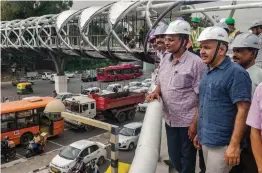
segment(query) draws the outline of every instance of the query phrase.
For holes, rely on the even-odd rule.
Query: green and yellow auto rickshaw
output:
[[[33,91],[32,84],[28,82],[26,83],[21,83],[17,84],[17,94],[28,94],[33,93]]]

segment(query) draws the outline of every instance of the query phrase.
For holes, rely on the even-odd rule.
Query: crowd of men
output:
[[[148,101],[161,98],[163,102],[163,116],[165,121],[169,158],[165,163],[174,168],[180,173],[195,173],[196,161],[196,154],[199,153],[199,166],[202,173],[262,173],[262,52],[262,21],[254,22],[249,28],[252,32],[242,33],[235,28],[235,19],[229,18],[211,27],[203,28],[199,27],[200,19],[196,17],[192,19],[191,25],[182,19],[178,19],[172,22],[168,26],[162,25],[157,27],[150,37],[150,41],[152,45],[156,50],[160,61],[157,71],[157,76],[155,82],[156,88],[147,98]],[[228,49],[232,49],[232,57],[228,57]]]

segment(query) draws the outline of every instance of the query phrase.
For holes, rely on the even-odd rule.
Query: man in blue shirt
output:
[[[228,48],[228,43],[229,41],[227,32],[222,27],[207,27],[201,34],[198,40],[200,41],[201,45],[201,51],[200,49],[201,58],[206,65],[207,63],[207,68],[202,77],[199,90],[199,111],[197,135],[194,140],[194,145],[198,150],[202,147],[206,166],[206,173],[228,173],[232,166],[239,164],[240,160],[241,144],[246,127],[245,123],[251,100],[251,81],[247,71],[237,64],[231,62],[230,58],[225,56]]]

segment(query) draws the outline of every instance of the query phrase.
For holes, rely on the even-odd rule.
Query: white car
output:
[[[85,89],[81,92],[81,95],[86,96],[92,93],[99,94],[100,92],[100,88],[96,87],[93,87]]]
[[[126,90],[132,91],[141,87],[142,85],[142,83],[140,82],[131,82],[123,88],[125,89],[123,90],[128,91]]]
[[[69,78],[74,78],[75,76],[75,74],[73,73],[66,72],[65,75]]]
[[[141,87],[136,89],[132,90],[132,92],[141,93],[147,93],[149,90],[151,86],[151,83],[143,83]]]
[[[134,149],[138,142],[139,137],[142,127],[142,122],[135,122],[124,125],[120,130],[119,133],[119,149],[124,150],[130,150],[130,151]]]
[[[91,160],[95,160],[96,164],[100,165],[103,164],[106,157],[107,156],[106,147],[104,144],[87,140],[81,140],[73,143],[68,146],[64,147],[60,152],[60,153],[53,158],[49,165],[49,171],[53,173],[66,173],[70,172],[73,167],[74,167],[76,163],[76,159],[78,156],[83,157],[84,162],[87,163],[91,161]]]
[[[152,81],[152,79],[150,78],[148,78],[143,81],[141,82],[144,83],[151,83]]]
[[[118,88],[118,92],[122,92],[123,90],[123,86],[121,84],[117,83],[113,84],[108,85],[106,89],[104,90],[102,90],[102,95],[114,93],[113,88],[116,87]]]
[[[58,93],[56,97],[56,99],[58,99],[62,101],[66,99],[66,98],[70,98],[74,96],[75,95],[69,92],[60,92],[62,93]]]

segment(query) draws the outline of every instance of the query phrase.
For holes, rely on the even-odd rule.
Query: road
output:
[[[84,131],[86,130],[73,129],[69,126],[66,125],[65,132],[56,137],[49,138],[47,148],[46,146],[45,152],[49,152],[56,151],[64,146],[66,146],[75,141],[83,139],[87,139],[96,136],[100,134],[105,133],[105,131],[101,129],[94,129],[89,132]],[[24,95],[21,97],[36,96],[51,96],[54,89],[54,84],[49,84],[49,81],[41,80],[36,80],[34,86],[33,84],[34,94]],[[79,93],[81,90],[81,85],[83,88],[88,87],[91,85],[96,86],[100,86],[105,87],[109,84],[105,83],[96,82],[88,83],[82,83],[79,78],[72,78],[68,84],[68,91],[74,93]],[[9,83],[5,83],[1,85],[2,97],[8,97],[12,100],[11,98],[17,99],[18,97],[16,94],[16,88]],[[134,156],[134,151],[120,151],[119,156],[119,161],[127,163],[131,163]],[[26,148],[17,146],[17,159],[25,159]],[[136,122],[139,121],[143,121],[144,115],[143,113],[138,112],[135,119],[132,121]],[[120,124],[113,120],[108,120],[108,123],[114,124],[119,126],[123,126],[125,124]],[[108,161],[106,164],[102,165],[101,170],[104,171],[108,167],[109,163]],[[129,81],[119,81],[119,83],[126,85]],[[5,172],[9,169],[7,167],[1,171]],[[145,77],[140,79],[141,80],[145,79]],[[126,124],[131,122],[125,122]],[[51,160],[53,158],[50,158],[50,162]],[[44,166],[46,165],[41,165]]]
[[[104,82],[97,82],[99,81],[93,82],[83,82],[78,78],[71,78],[68,84],[68,92],[76,93],[80,93],[81,92],[81,88],[95,87],[96,86],[102,89],[104,89],[111,83],[119,83],[123,85],[127,85],[129,82],[134,81],[141,81],[149,77],[149,75],[145,75],[135,80],[131,80],[112,82],[108,83]],[[31,96],[52,96],[52,92],[55,88],[55,84],[51,84],[50,85],[49,80],[35,80],[34,83],[33,87],[34,93],[25,95],[21,95],[21,98]],[[5,84],[1,84],[1,88],[2,98],[4,97],[8,97],[10,101],[15,99],[16,100],[18,99],[19,95],[16,94],[16,87],[11,85],[11,83],[3,83]]]

